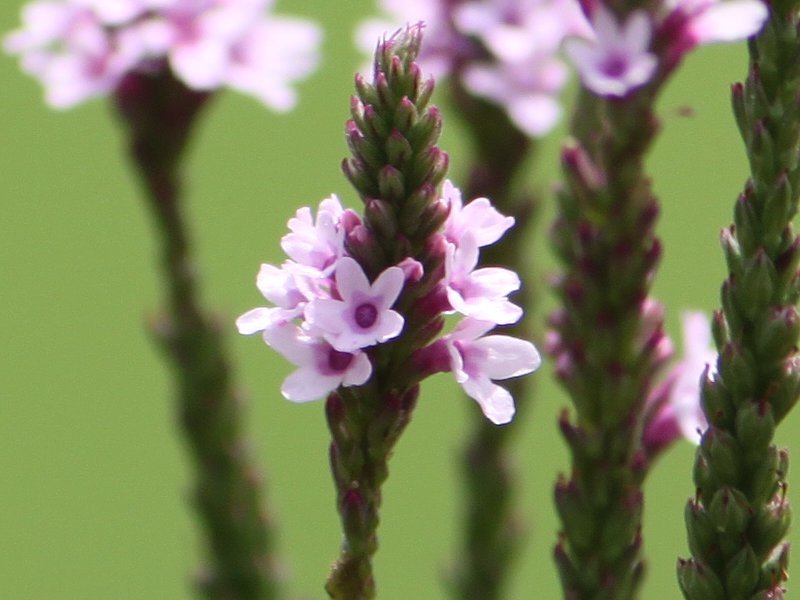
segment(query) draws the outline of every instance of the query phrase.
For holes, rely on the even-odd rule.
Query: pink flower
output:
[[[268,329],[278,324],[290,321],[301,316],[308,301],[316,295],[312,291],[314,272],[303,273],[302,269],[289,264],[280,269],[272,265],[262,264],[256,280],[257,287],[265,298],[276,305],[275,307],[259,307],[246,312],[237,319],[236,323],[239,333],[247,335]]]
[[[322,274],[329,274],[333,269],[335,263],[344,253],[344,231],[341,225],[341,218],[344,212],[338,197],[334,194],[320,202],[315,222],[309,207],[303,207],[297,210],[295,217],[289,220],[288,225],[291,232],[281,239],[281,246],[288,256],[299,264],[319,270]]]
[[[716,372],[717,353],[712,344],[709,321],[702,312],[687,312],[682,315],[683,349],[683,358],[674,368],[675,381],[671,389],[670,402],[677,423],[684,437],[698,445],[701,435],[708,425],[700,404],[700,392],[701,380],[708,369],[706,377],[713,378]]]
[[[361,385],[369,379],[372,369],[370,361],[363,352],[344,352],[336,350],[326,342],[308,337],[300,330],[290,323],[284,323],[264,331],[264,338],[267,344],[277,351],[299,368],[289,375],[282,384],[281,391],[285,398],[295,402],[305,402],[321,398],[340,386],[354,386]]]
[[[22,68],[40,80],[45,87],[47,102],[63,109],[92,97],[106,94],[115,89],[125,75],[135,71],[151,72],[169,65],[176,77],[193,90],[211,90],[226,86],[254,95],[266,105],[283,112],[295,104],[295,96],[290,84],[308,75],[316,66],[320,33],[318,27],[304,20],[274,17],[264,13],[273,4],[268,0],[51,0],[30,3],[22,12],[23,28],[5,37],[5,50],[21,56]]]
[[[445,226],[444,234],[447,240],[453,244],[458,245],[461,239],[468,230],[479,248],[495,243],[514,223],[514,218],[504,216],[495,209],[487,198],[476,198],[463,207],[461,192],[454,186],[450,180],[445,180],[443,187],[443,200],[449,208],[449,213]]]
[[[477,401],[486,417],[495,424],[502,424],[510,422],[515,412],[514,402],[509,392],[492,381],[524,375],[537,369],[541,363],[540,355],[534,346],[529,342],[511,337],[499,335],[483,336],[494,327],[494,323],[469,319],[463,319],[453,332],[443,338],[450,356],[450,367],[465,393]]]
[[[398,336],[403,329],[404,319],[400,314],[390,308],[399,296],[405,280],[403,270],[398,267],[390,267],[384,270],[371,285],[360,265],[350,257],[342,257],[336,262],[335,279],[337,288],[342,300],[319,298],[312,301],[305,307],[305,317],[311,327],[319,330],[324,338],[338,350],[348,352],[383,342]]]
[[[567,41],[565,50],[578,71],[584,86],[598,95],[621,98],[633,90],[647,83],[656,71],[658,59],[649,49],[652,36],[652,24],[647,13],[641,10],[633,11],[628,17],[624,24],[619,23],[613,13],[600,3],[592,16],[592,24],[594,31],[594,40],[572,39]]]
[[[478,261],[478,246],[474,235],[468,231],[463,235],[459,246],[449,244],[445,265],[446,271],[447,297],[453,309],[461,314],[476,319],[497,324],[510,324],[519,320],[523,312],[521,308],[508,300],[507,295],[519,289],[521,281],[516,273],[508,269],[497,267],[476,268]]]

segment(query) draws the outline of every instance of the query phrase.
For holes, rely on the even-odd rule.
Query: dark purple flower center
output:
[[[335,372],[341,372],[346,370],[352,361],[353,357],[353,353],[338,351],[332,348],[329,351],[328,361],[329,367]]]
[[[620,78],[628,69],[628,61],[626,56],[618,54],[607,57],[602,66],[602,72],[612,78]]]
[[[366,329],[373,326],[378,316],[378,312],[375,306],[371,303],[363,303],[356,307],[354,315],[354,320],[359,327]]]

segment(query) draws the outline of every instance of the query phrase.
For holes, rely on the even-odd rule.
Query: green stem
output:
[[[511,511],[515,488],[510,447],[516,426],[499,427],[487,421],[480,411],[471,411],[470,430],[462,451],[465,508],[461,554],[452,578],[453,596],[465,600],[495,600],[501,598],[522,537],[518,517]],[[502,109],[472,96],[460,86],[458,76],[453,76],[451,88],[458,112],[472,137],[475,158],[469,172],[469,182],[464,191],[465,201],[478,197],[488,197],[502,214],[515,217],[515,226],[498,242],[483,249],[481,264],[507,267],[523,276],[521,291],[515,297],[515,301],[526,308],[524,320],[503,329],[503,333],[525,339],[530,337],[530,318],[533,275],[523,247],[528,241],[536,207],[535,200],[527,194],[515,193],[515,180],[531,150],[531,141],[512,124]],[[527,377],[509,380],[507,385],[517,405],[516,422],[524,414],[528,404],[526,396],[531,385]]]
[[[206,534],[209,548],[209,565],[201,577],[200,590],[204,597],[215,600],[270,600],[277,597],[277,586],[271,567],[271,536],[266,516],[261,507],[262,482],[244,441],[241,400],[235,392],[219,326],[202,307],[191,250],[190,236],[182,208],[180,182],[180,159],[196,117],[207,100],[207,95],[189,91],[167,73],[156,76],[134,75],[122,84],[117,96],[120,113],[130,128],[132,158],[142,180],[160,244],[162,275],[167,294],[166,313],[155,325],[155,332],[173,367],[176,382],[180,420],[195,466],[195,506]]]
[[[682,592],[688,600],[747,600],[783,597],[789,547],[783,541],[791,520],[785,481],[789,454],[773,445],[774,430],[797,401],[800,390],[800,371],[797,365],[800,340],[800,315],[795,307],[800,297],[800,241],[791,223],[798,210],[800,131],[800,14],[800,3],[792,0],[770,2],[770,16],[762,32],[750,41],[751,68],[746,83],[733,86],[733,106],[750,161],[751,176],[734,207],[734,225],[722,233],[729,274],[722,287],[722,310],[717,313],[713,328],[719,354],[716,373],[702,381],[702,403],[709,425],[698,448],[693,473],[698,495],[687,504],[686,519],[691,559],[679,561],[678,572]]]

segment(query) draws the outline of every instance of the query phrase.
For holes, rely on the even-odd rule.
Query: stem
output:
[[[514,427],[499,427],[489,422],[477,411],[471,411],[470,430],[461,454],[464,483],[465,513],[463,519],[462,553],[452,580],[455,598],[467,600],[493,600],[502,598],[509,571],[522,537],[518,518],[511,510],[513,495],[515,489],[510,448]],[[472,96],[459,84],[460,78],[453,75],[451,88],[458,111],[472,136],[475,158],[469,172],[469,183],[465,190],[465,199],[488,196],[499,211],[515,218],[515,226],[499,241],[483,250],[481,265],[500,265],[526,276],[515,301],[527,309],[522,321],[503,329],[502,333],[526,339],[530,338],[531,269],[522,250],[528,238],[536,209],[535,199],[527,195],[513,194],[514,180],[531,148],[530,139],[514,127],[502,109]],[[528,377],[508,381],[508,389],[517,401],[516,421],[528,403],[523,400],[530,387]]]
[[[646,87],[621,100],[603,100],[583,90],[571,129],[575,139],[563,152],[564,188],[558,196],[558,215],[551,238],[564,268],[557,290],[563,307],[552,319],[558,338],[554,350],[557,360],[557,373],[575,405],[576,425],[571,425],[565,413],[560,425],[571,452],[571,474],[557,483],[554,496],[563,527],[555,554],[566,598],[622,600],[636,598],[644,571],[641,533],[643,502],[642,482],[647,468],[639,447],[643,413],[653,375],[662,364],[652,344],[651,334],[643,317],[654,271],[660,255],[660,245],[653,230],[659,210],[642,162],[658,128],[653,112],[654,90]]]
[[[191,251],[190,237],[182,209],[179,169],[181,155],[195,119],[209,96],[187,90],[167,72],[155,76],[131,75],[118,90],[118,107],[123,118],[130,127],[132,158],[142,180],[160,244],[162,275],[167,294],[166,315],[156,324],[155,332],[173,367],[177,386],[180,421],[196,468],[194,502],[208,539],[210,563],[200,580],[200,592],[210,599],[252,599],[267,600],[277,597],[277,587],[270,565],[271,538],[266,515],[261,508],[261,479],[243,440],[241,402],[234,390],[220,330],[214,319],[202,308]]]
[[[734,225],[723,232],[722,241],[730,274],[722,286],[722,310],[717,312],[713,328],[719,354],[716,374],[705,376],[702,382],[702,403],[709,425],[698,448],[693,473],[698,495],[688,503],[685,515],[692,559],[679,561],[678,571],[680,586],[686,599],[741,600],[783,597],[789,550],[783,540],[791,522],[786,480],[789,454],[773,445],[774,430],[797,402],[799,389],[798,348],[800,341],[800,315],[795,307],[800,297],[800,241],[791,224],[798,210],[800,127],[800,64],[800,7],[795,0],[771,1],[769,18],[762,32],[750,40],[751,68],[745,83],[733,86],[733,108],[750,158],[751,176],[734,207]]]

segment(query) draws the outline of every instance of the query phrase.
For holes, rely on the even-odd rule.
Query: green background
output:
[[[190,597],[190,576],[202,555],[188,506],[189,464],[175,427],[170,378],[145,330],[145,321],[159,310],[160,294],[150,225],[125,156],[122,137],[107,102],[95,101],[61,114],[44,106],[38,85],[20,73],[13,58],[1,57],[0,68],[0,171],[2,195],[0,218],[0,344],[0,599],[178,599]],[[248,97],[222,92],[206,114],[185,164],[191,216],[206,302],[231,321],[229,346],[238,366],[239,383],[249,394],[249,429],[256,454],[265,466],[270,508],[279,523],[279,547],[289,590],[296,598],[323,599],[322,584],[341,540],[327,463],[327,435],[321,402],[297,406],[279,397],[278,386],[290,367],[257,339],[237,336],[232,320],[261,301],[253,283],[260,263],[281,261],[278,241],[293,210],[336,192],[352,207],[356,198],[338,169],[346,150],[343,134],[354,68],[361,62],[350,41],[356,21],[373,10],[373,1],[287,1],[279,3],[279,11],[316,17],[326,33],[322,68],[300,87],[300,106],[287,116],[275,115]],[[729,109],[728,86],[745,72],[745,50],[742,46],[705,48],[690,56],[659,102],[664,130],[648,162],[664,207],[660,230],[666,251],[654,293],[668,305],[668,328],[679,346],[678,314],[685,308],[714,309],[723,272],[717,232],[730,221],[731,206],[746,175],[746,165]],[[444,598],[443,577],[456,552],[460,512],[457,456],[474,403],[461,397],[450,377],[441,375],[425,383],[415,419],[398,446],[385,492],[376,569],[381,599]],[[554,423],[566,401],[547,366],[535,375],[536,399],[518,422],[514,453],[521,486],[517,499],[530,539],[516,562],[509,599],[558,598],[559,590],[551,556],[557,525],[551,500],[552,484],[568,460]],[[690,477],[693,448],[681,441],[656,466],[646,486],[645,548],[650,563],[643,598],[678,598],[674,562],[686,553],[682,512],[693,490]],[[538,321],[553,305],[544,274],[554,269],[543,235],[552,216],[549,207],[529,248],[540,266]],[[470,157],[457,123],[443,106],[447,126],[442,146],[450,153],[453,180],[461,182]],[[531,178],[546,192],[556,177],[556,154],[562,130],[547,140]],[[16,28],[21,0],[0,4],[0,31]],[[787,446],[800,430],[797,412],[779,429],[778,442]]]

